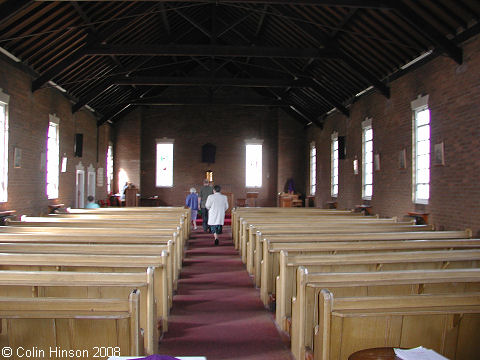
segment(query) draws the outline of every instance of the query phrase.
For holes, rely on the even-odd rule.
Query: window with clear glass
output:
[[[156,187],[173,187],[173,164],[174,146],[173,141],[157,141],[156,148]]]
[[[314,143],[313,142],[310,146],[310,195],[315,195],[316,189],[316,147]]]
[[[331,143],[331,197],[338,197],[339,171],[339,152],[338,133],[333,133]]]
[[[9,132],[8,119],[8,110],[9,96],[3,93],[0,88],[0,202],[6,202],[8,199],[8,136]]]
[[[60,166],[59,143],[59,119],[53,115],[50,115],[50,118],[47,136],[47,144],[46,167],[46,191],[48,199],[54,199],[58,198],[59,190],[59,174]]]
[[[107,192],[108,194],[112,193],[112,187],[114,171],[113,147],[113,146],[114,145],[110,144],[108,145],[106,156],[106,178]]]
[[[371,200],[373,193],[373,130],[371,122],[371,119],[366,119],[362,124],[362,198],[366,200]]]
[[[263,145],[257,141],[252,143],[246,142],[246,187],[254,187],[258,188],[262,186],[262,151]]]
[[[414,176],[414,203],[427,204],[429,200],[430,165],[430,112],[428,107],[414,109],[414,171],[413,170]]]

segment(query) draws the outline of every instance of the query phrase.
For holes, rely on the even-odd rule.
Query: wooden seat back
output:
[[[337,360],[346,359],[352,353],[365,348],[388,347],[411,348],[422,346],[432,349],[450,359],[455,360],[475,359],[478,355],[478,332],[480,328],[480,293],[455,294],[364,297],[338,297],[324,288],[320,293],[318,312],[320,321],[315,333],[313,359],[318,360]]]
[[[476,292],[480,292],[480,269],[430,270],[406,270],[375,272],[334,273],[309,273],[301,266],[297,269],[296,296],[292,301],[292,333],[291,342],[292,352],[296,359],[304,359],[306,347],[313,348],[313,330],[318,324],[319,319],[316,313],[319,292],[323,289],[327,289],[340,297],[371,296],[380,296],[387,295],[392,296],[422,294],[442,294]]]
[[[298,267],[303,266],[309,273],[321,272],[325,273],[332,272],[392,271],[394,270],[437,269],[480,268],[480,248],[466,250],[442,250],[430,251],[426,250],[418,251],[376,252],[359,252],[347,254],[323,255],[290,255],[285,251],[280,251],[280,268],[275,287],[276,311],[276,321],[282,330],[287,330],[287,321],[291,316],[291,300],[295,296],[296,272]]]
[[[140,303],[141,325],[144,330],[144,342],[146,354],[152,354],[157,350],[156,341],[158,337],[155,321],[154,280],[154,270],[150,268],[144,273],[113,273],[79,272],[35,271],[0,271],[0,284],[2,292],[6,292],[5,296],[18,297],[17,287],[22,287],[35,290],[33,295],[43,297],[63,297],[65,293],[72,297],[88,297],[88,293],[81,289],[77,292],[68,290],[83,287],[88,290],[89,287],[97,288],[96,297],[111,297],[116,298],[123,297],[126,290],[129,294],[132,290],[140,288],[144,290]],[[108,296],[110,292],[117,296]]]
[[[139,356],[143,354],[143,341],[140,331],[139,291],[132,291],[127,299],[45,298],[0,298],[0,318],[5,319],[6,327],[2,333],[2,345],[20,350],[19,357],[53,358],[55,354],[61,355],[60,351],[73,351],[78,358],[87,359],[99,358],[106,349],[111,350],[111,355],[126,355]],[[33,355],[24,351],[25,349],[37,349]]]

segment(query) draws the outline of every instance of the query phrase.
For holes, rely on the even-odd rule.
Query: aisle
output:
[[[239,360],[258,360],[262,359],[293,360],[287,343],[281,337],[275,325],[271,314],[263,306],[259,297],[259,291],[255,289],[233,245],[231,238],[231,228],[227,225],[220,237],[220,246],[213,246],[213,235],[203,233],[201,225],[196,232],[192,231],[181,274],[177,293],[174,297],[168,332],[160,342],[159,353],[167,355],[188,356],[206,356],[208,360],[232,359]]]

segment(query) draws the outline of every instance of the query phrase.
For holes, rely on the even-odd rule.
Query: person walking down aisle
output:
[[[227,196],[221,194],[221,188],[219,185],[215,185],[213,189],[213,194],[207,197],[206,206],[209,212],[208,221],[211,231],[214,235],[214,244],[217,245],[219,244],[218,235],[222,232],[222,228],[224,224],[225,213],[229,206]]]
[[[207,197],[208,199],[209,195],[213,194],[213,189],[208,179],[203,180],[203,185],[199,193],[199,200],[202,218],[202,225],[204,232],[209,232],[210,229],[208,225],[208,210],[205,205],[206,205]]]
[[[190,187],[190,193],[186,198],[186,205],[191,211],[191,220],[193,229],[196,230],[197,228],[196,221],[198,210],[198,196],[196,192],[196,189],[192,187],[191,189]]]

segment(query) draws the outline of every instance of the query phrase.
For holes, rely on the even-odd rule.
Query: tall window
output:
[[[173,187],[173,148],[174,144],[173,140],[165,139],[157,139],[156,146],[156,187]]]
[[[263,140],[251,139],[253,140],[246,140],[246,187],[256,187],[258,188],[262,186],[262,154]]]
[[[106,155],[106,174],[107,192],[109,195],[112,191],[112,186],[114,169],[113,156],[113,145],[109,144]],[[120,183],[120,187],[124,184]]]
[[[9,95],[6,95],[0,88],[0,202],[6,202],[8,199],[8,136],[9,132],[8,123],[8,111]]]
[[[373,192],[373,132],[372,123],[371,119],[367,119],[362,122],[362,198],[366,200],[370,200],[372,196]]]
[[[331,196],[334,197],[338,196],[339,163],[339,153],[338,136],[338,132],[333,132],[331,139]]]
[[[316,189],[316,147],[314,142],[313,141],[310,145],[310,195],[315,195]]]
[[[46,186],[47,199],[53,199],[58,198],[59,189],[59,167],[60,163],[59,152],[59,121],[61,120],[54,115],[50,114],[49,117],[49,124],[47,138],[47,152],[46,159],[47,163]]]
[[[428,94],[427,96],[419,97],[411,103],[413,114],[413,199],[415,203],[424,204],[428,204],[429,198],[430,166],[430,111],[428,107]]]

